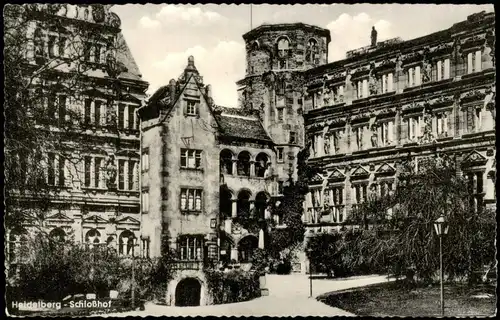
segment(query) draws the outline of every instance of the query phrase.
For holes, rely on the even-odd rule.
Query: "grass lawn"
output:
[[[330,306],[337,307],[360,316],[398,316],[402,317],[411,316],[421,316],[433,317],[440,316],[440,289],[439,285],[409,289],[404,288],[401,282],[395,281],[361,288],[329,293],[321,296],[317,299]],[[445,316],[494,316],[496,309],[496,290],[494,285],[478,285],[474,287],[457,284],[444,284]],[[492,297],[480,298],[473,296],[490,294]]]

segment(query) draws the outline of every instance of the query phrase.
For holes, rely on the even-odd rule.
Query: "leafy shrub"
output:
[[[221,304],[247,301],[260,296],[259,273],[255,272],[247,272],[240,270],[232,270],[227,272],[211,269],[206,269],[205,273],[207,280],[208,287],[213,297],[213,304]]]

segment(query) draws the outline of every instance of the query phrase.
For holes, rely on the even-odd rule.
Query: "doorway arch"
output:
[[[193,278],[185,278],[178,283],[176,287],[175,296],[175,305],[184,307],[185,306],[200,306],[201,296],[201,283],[197,279]]]

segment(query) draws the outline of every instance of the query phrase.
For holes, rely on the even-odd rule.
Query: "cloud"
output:
[[[363,12],[353,16],[346,13],[341,14],[337,19],[327,24],[326,28],[330,30],[332,40],[329,47],[329,61],[334,61],[344,59],[347,51],[370,45],[371,26],[375,26],[378,33],[378,37],[377,41],[381,41],[395,37],[391,23],[386,20],[380,20],[376,21],[366,13]]]
[[[204,26],[212,24],[226,21],[227,19],[218,13],[213,11],[207,10],[203,10],[198,7],[189,7],[182,5],[174,5],[170,4],[162,7],[160,11],[156,15],[156,19],[167,25],[172,24],[187,22],[195,26]]]
[[[153,63],[150,69],[152,73],[147,75],[150,86],[148,92],[152,93],[159,87],[167,84],[170,79],[176,79],[180,76],[187,64],[187,60],[190,55],[194,56],[195,65],[203,78],[205,84],[212,84],[213,98],[217,104],[228,106],[236,106],[237,98],[237,88],[235,82],[243,78],[245,70],[245,49],[243,44],[235,41],[221,41],[211,48],[206,48],[198,45],[181,52],[175,52],[167,54],[164,58]]]
[[[139,21],[139,25],[143,27],[144,28],[148,28],[148,29],[152,28],[156,28],[160,26],[162,24],[157,20],[152,19],[147,16],[143,16]]]

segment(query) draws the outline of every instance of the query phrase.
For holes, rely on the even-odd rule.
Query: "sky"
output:
[[[468,15],[482,11],[494,12],[493,5],[377,4],[349,4],[271,5],[226,5],[209,4],[203,5],[143,4],[114,5],[112,11],[118,14],[122,22],[122,31],[145,81],[151,83],[147,93],[151,94],[158,88],[179,77],[186,66],[188,57],[193,54],[196,67],[204,79],[204,83],[212,85],[213,97],[216,104],[235,108],[237,101],[236,82],[245,76],[245,46],[242,35],[250,30],[265,23],[290,23],[301,22],[329,29],[331,33],[328,62],[344,59],[346,51],[369,45],[372,25],[378,30],[378,41],[397,37],[408,40],[451,27],[455,23],[465,20]]]

